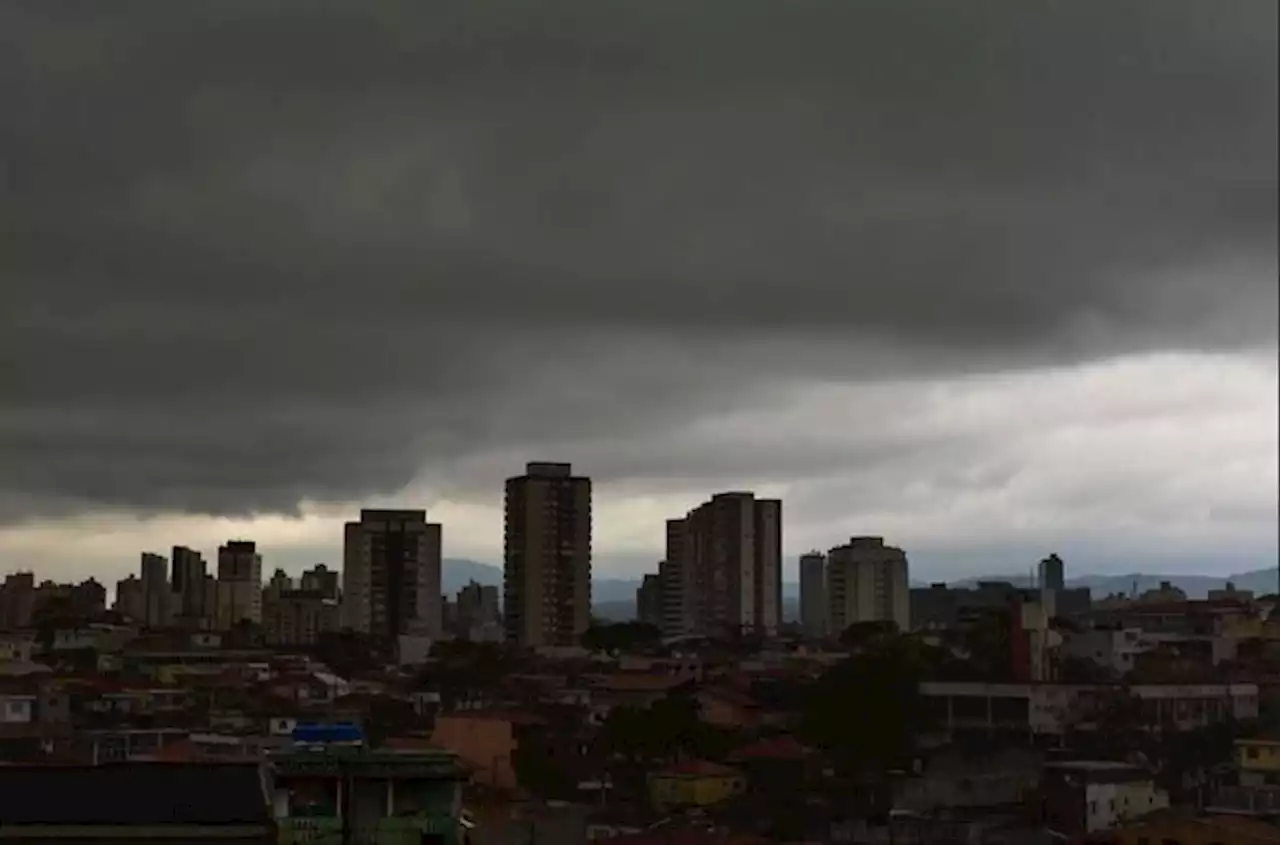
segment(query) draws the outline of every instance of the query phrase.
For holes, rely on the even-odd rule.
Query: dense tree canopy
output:
[[[879,771],[901,765],[914,749],[914,737],[926,725],[926,713],[919,685],[934,651],[910,637],[888,637],[852,656],[829,670],[817,680],[809,693],[802,719],[802,731],[808,741],[831,754],[838,768],[847,774]]]
[[[617,652],[633,652],[655,647],[661,643],[662,637],[661,631],[653,625],[636,621],[613,623],[602,623],[596,620],[582,636],[582,646],[594,651]]]

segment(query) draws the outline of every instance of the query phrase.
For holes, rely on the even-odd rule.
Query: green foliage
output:
[[[969,654],[969,661],[977,674],[985,680],[996,682],[1010,679],[1012,672],[1012,621],[1010,609],[1004,608],[984,611],[963,631],[962,646]]]
[[[667,760],[682,756],[715,759],[724,757],[732,743],[732,736],[704,722],[701,717],[700,705],[696,698],[683,692],[668,694],[646,708],[621,706],[613,709],[602,726],[598,741],[606,754],[617,754],[635,762],[660,759]]]
[[[636,621],[616,623],[604,623],[594,622],[583,635],[581,642],[583,647],[594,651],[617,652],[633,652],[658,646],[662,640],[661,630],[650,624]]]
[[[345,678],[376,667],[381,658],[375,645],[370,637],[349,629],[344,629],[336,632],[323,632],[319,634],[313,653],[317,660],[321,661],[337,674]]]
[[[882,639],[827,671],[810,690],[802,718],[801,732],[810,743],[827,750],[843,773],[875,772],[899,765],[913,750],[915,734],[926,726],[926,713],[919,686],[927,665],[935,657],[932,651],[908,636]]]
[[[839,642],[844,646],[851,649],[856,649],[874,645],[899,634],[897,624],[891,620],[856,622],[848,626],[839,636]]]

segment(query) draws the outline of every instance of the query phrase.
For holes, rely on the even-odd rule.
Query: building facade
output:
[[[910,600],[907,557],[901,548],[886,545],[882,537],[853,537],[847,544],[830,549],[827,558],[828,624],[832,634],[838,634],[854,623],[877,621],[893,621],[901,631],[910,630]]]
[[[324,598],[340,599],[340,573],[335,570],[330,570],[325,564],[321,563],[305,571],[301,574],[299,586],[302,591],[320,593]]]
[[[184,546],[173,546],[171,553],[171,577],[170,581],[172,614],[175,622],[181,622],[184,627],[197,628],[208,627],[204,622],[212,616],[213,607],[206,584],[208,574],[207,565],[200,552]],[[212,598],[216,600],[216,593]]]
[[[220,630],[229,630],[245,620],[259,625],[262,620],[262,559],[253,541],[236,540],[219,547],[217,560],[216,627]]]
[[[664,583],[664,614],[668,634],[683,633],[722,636],[755,635],[774,636],[781,621],[781,501],[772,499],[758,499],[750,492],[722,492],[688,513],[686,518],[667,522],[667,570],[676,583],[668,589]]]
[[[802,626],[807,637],[815,638],[825,637],[829,633],[827,624],[828,604],[826,582],[826,556],[820,552],[812,551],[801,556],[799,561],[800,579],[800,604]]]
[[[171,591],[169,583],[169,563],[163,556],[155,553],[143,552],[140,559],[140,572],[142,599],[142,616],[138,617],[148,628],[164,628],[171,624]]]
[[[504,568],[504,628],[506,641],[528,648],[576,645],[590,624],[592,537],[592,490],[590,478],[574,475],[569,463],[528,463],[524,475],[507,479],[505,497]]]
[[[663,623],[663,593],[661,579],[661,574],[648,573],[644,575],[641,584],[636,591],[636,615],[639,622],[661,628]]]
[[[343,593],[342,607],[343,625],[387,642],[393,642],[403,635],[440,636],[442,622],[441,579],[442,527],[438,524],[427,522],[425,510],[381,510],[363,509],[359,521],[346,523],[344,536]]]

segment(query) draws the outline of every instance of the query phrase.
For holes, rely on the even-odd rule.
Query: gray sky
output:
[[[0,253],[0,357],[0,564],[62,576],[119,577],[144,549],[184,543],[210,548],[233,535],[258,538],[271,565],[336,560],[340,521],[365,502],[425,506],[445,524],[446,554],[500,560],[502,479],[531,459],[569,460],[597,480],[597,569],[632,575],[658,556],[663,523],[718,489],[748,487],[784,497],[787,553],[834,545],[852,533],[882,533],[906,547],[921,578],[1020,569],[1055,548],[1075,571],[1227,571],[1275,564],[1277,543],[1277,8],[1273,0],[1050,2],[916,0],[389,3],[194,2],[105,6],[14,1],[0,5],[0,151],[5,156]]]

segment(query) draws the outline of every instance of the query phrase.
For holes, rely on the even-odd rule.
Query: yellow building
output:
[[[745,779],[737,769],[709,762],[693,760],[680,763],[665,770],[651,774],[648,781],[651,802],[656,809],[663,810],[678,807],[706,807],[721,803],[741,793],[745,787]]]
[[[1252,786],[1280,785],[1280,735],[1271,737],[1236,740],[1236,760],[1240,776],[1241,785]]]

